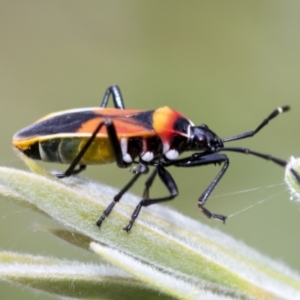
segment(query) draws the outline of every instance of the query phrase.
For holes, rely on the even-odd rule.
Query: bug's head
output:
[[[207,125],[203,124],[199,126],[192,126],[190,129],[190,147],[189,145],[190,150],[207,150],[211,152],[215,152],[217,148],[221,148],[223,147],[223,143],[221,139],[212,131],[209,129]]]

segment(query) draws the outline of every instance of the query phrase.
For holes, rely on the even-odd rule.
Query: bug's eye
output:
[[[207,143],[207,140],[205,136],[203,135],[199,135],[195,137],[195,142],[199,145],[203,145]]]

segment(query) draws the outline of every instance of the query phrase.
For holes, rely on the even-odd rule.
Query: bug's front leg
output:
[[[204,207],[205,204],[208,198],[226,171],[229,165],[229,160],[227,159],[222,167],[222,168],[218,174],[209,186],[199,198],[198,201],[198,205],[199,209],[203,212],[206,217],[210,219],[211,218],[218,219],[225,223],[226,219],[226,216],[221,215],[217,214],[213,214],[208,210]]]
[[[179,161],[173,165],[179,167],[192,167],[213,164],[219,164],[224,163],[221,170],[212,182],[199,198],[198,201],[198,206],[200,210],[207,218],[212,219],[210,218],[218,219],[225,223],[226,217],[222,215],[212,213],[204,207],[204,206],[210,195],[225,173],[229,165],[229,160],[227,156],[223,154],[212,153],[205,155],[200,154],[196,154],[191,156],[191,157],[184,160]]]

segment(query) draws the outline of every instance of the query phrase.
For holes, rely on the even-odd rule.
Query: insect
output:
[[[123,229],[129,232],[139,214],[142,207],[171,200],[178,195],[178,188],[167,168],[171,166],[185,168],[216,164],[222,165],[221,169],[215,178],[198,199],[198,206],[201,212],[208,218],[218,219],[225,223],[226,217],[222,215],[212,213],[204,207],[208,198],[225,173],[229,165],[229,160],[226,154],[220,152],[235,152],[252,155],[264,159],[269,160],[280,166],[286,166],[287,162],[281,159],[245,148],[239,147],[225,147],[223,143],[252,137],[257,133],[279,114],[289,110],[289,106],[283,106],[276,109],[253,130],[222,139],[204,124],[197,126],[181,114],[166,106],[153,110],[136,110],[126,109],[120,89],[117,85],[112,85],[106,90],[100,107],[68,110],[50,114],[18,132],[13,136],[13,145],[30,158],[51,162],[58,162],[70,165],[65,172],[57,175],[58,179],[81,173],[89,164],[103,164],[115,162],[119,168],[126,168],[132,165],[136,165],[136,172],[126,186],[121,189],[95,224],[100,227],[105,218],[110,214],[115,205],[137,180],[141,175],[149,172],[149,166],[154,167],[145,183],[143,197],[134,210],[128,225]],[[168,191],[168,195],[157,198],[150,198],[149,190],[157,175]],[[106,108],[111,95],[115,108]],[[189,153],[185,158],[178,157],[185,152]]]

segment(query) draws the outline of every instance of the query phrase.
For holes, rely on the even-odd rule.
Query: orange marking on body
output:
[[[130,117],[131,114],[126,113],[126,115],[119,113],[119,110],[114,110],[113,114],[107,114],[107,116],[103,117],[102,116],[96,117],[82,124],[80,128],[77,131],[77,133],[92,133],[99,124],[100,122],[104,122],[105,120],[110,119],[113,123],[116,129],[118,137],[144,137],[155,136],[155,130],[150,130],[146,128],[138,122]],[[107,134],[105,126],[101,128],[98,134],[102,136]]]
[[[166,106],[155,110],[155,111],[153,115],[153,127],[155,131],[161,138],[164,142],[169,142],[171,138],[176,131],[174,129],[174,124],[178,117],[182,117],[184,116],[177,112]]]

